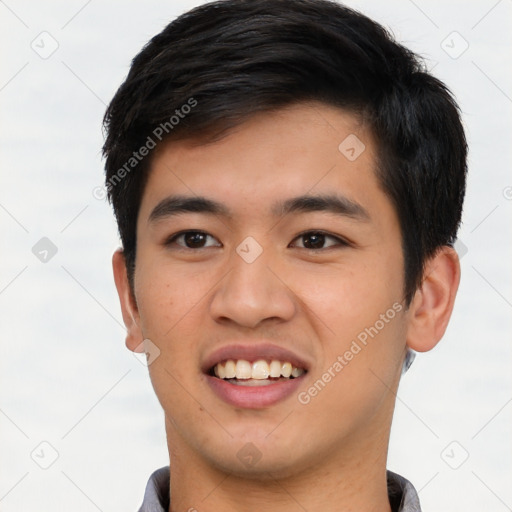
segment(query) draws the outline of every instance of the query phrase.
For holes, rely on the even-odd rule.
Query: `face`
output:
[[[399,223],[390,201],[381,189],[375,176],[376,147],[371,135],[350,113],[321,104],[301,104],[271,113],[257,114],[221,140],[204,146],[185,141],[170,142],[155,155],[141,204],[137,227],[137,251],[134,287],[136,304],[128,344],[133,349],[145,338],[150,355],[150,377],[165,414],[171,451],[189,455],[217,468],[242,475],[288,475],[330,462],[338,463],[387,443],[388,430],[405,347],[408,314],[403,305],[403,261]]]

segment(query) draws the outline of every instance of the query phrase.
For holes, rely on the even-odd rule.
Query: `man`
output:
[[[418,496],[411,482],[385,469],[397,385],[414,352],[430,351],[441,339],[450,317],[460,277],[459,260],[453,246],[461,216],[466,170],[466,141],[455,102],[444,85],[426,72],[415,55],[392,40],[382,27],[357,12],[326,0],[228,0],[203,5],[181,16],[154,37],[134,59],[128,76],[105,113],[107,189],[116,214],[123,247],[113,255],[113,268],[130,350],[146,352],[152,384],[164,411],[171,470],[164,468],[152,474],[141,511],[254,511],[264,509],[285,511],[420,511]]]

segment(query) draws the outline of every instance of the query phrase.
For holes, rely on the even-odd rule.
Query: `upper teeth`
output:
[[[293,366],[290,362],[281,362],[277,360],[273,360],[269,363],[265,360],[258,360],[252,363],[246,360],[240,359],[235,361],[230,359],[222,363],[218,363],[214,368],[214,372],[216,376],[222,379],[252,379],[263,380],[268,378],[291,377],[298,377],[304,373],[304,369]]]

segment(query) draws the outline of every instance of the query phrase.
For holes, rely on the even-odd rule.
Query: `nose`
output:
[[[215,321],[223,323],[231,322],[247,328],[255,328],[265,321],[283,322],[288,321],[295,315],[297,302],[292,291],[279,273],[277,264],[269,265],[269,258],[264,257],[265,252],[255,261],[249,263],[235,253],[232,257],[230,263],[230,270],[220,283],[210,303],[210,313]]]

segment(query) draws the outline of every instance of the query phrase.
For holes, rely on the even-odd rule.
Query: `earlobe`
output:
[[[123,320],[127,330],[126,341],[126,345],[130,350],[138,352],[142,351],[143,334],[140,325],[140,319],[137,305],[128,281],[127,270],[124,254],[122,249],[117,249],[113,255],[112,261],[114,278],[121,306]]]
[[[454,249],[444,245],[426,264],[422,284],[415,294],[409,309],[410,318],[407,333],[407,346],[417,352],[425,352],[435,347],[444,334],[451,315],[460,279],[460,267],[458,255]]]

